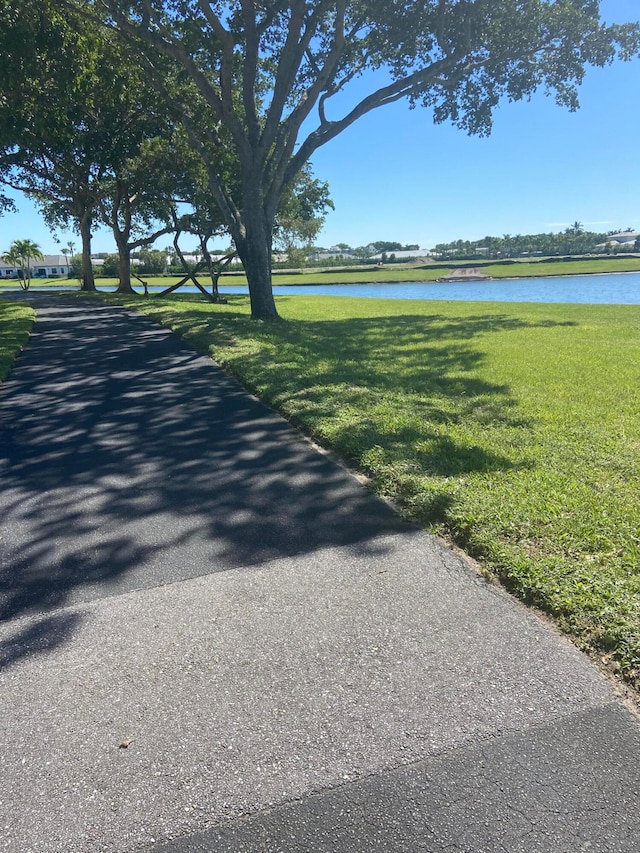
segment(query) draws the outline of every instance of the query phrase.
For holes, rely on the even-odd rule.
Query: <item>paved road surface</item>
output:
[[[575,648],[429,536],[402,523],[352,478],[185,344],[147,320],[119,309],[52,296],[33,296],[39,318],[28,346],[0,394],[0,851],[123,853],[385,851],[573,853],[640,850],[640,726],[609,684]]]

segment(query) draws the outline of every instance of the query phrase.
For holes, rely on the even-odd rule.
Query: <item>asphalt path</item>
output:
[[[360,851],[533,851],[637,851],[640,847],[640,725],[608,680],[572,645],[432,537],[401,522],[390,508],[217,368],[167,331],[126,310],[62,297],[34,295],[38,318],[30,341],[0,393],[0,850],[130,853]]]

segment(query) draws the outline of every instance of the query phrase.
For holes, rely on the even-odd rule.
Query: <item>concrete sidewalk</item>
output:
[[[39,317],[30,343],[0,394],[0,851],[166,851],[287,851],[532,851],[637,851],[640,846],[640,726],[604,677],[571,644],[426,534],[399,521],[388,508],[208,361],[146,319],[115,308],[40,294],[32,298]]]

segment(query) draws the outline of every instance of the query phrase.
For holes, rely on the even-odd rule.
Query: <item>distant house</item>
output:
[[[70,266],[68,258],[63,255],[45,255],[43,260],[33,265],[34,277],[47,278],[54,278],[68,275],[70,271]]]
[[[106,253],[103,257],[94,255],[91,255],[91,261],[92,267],[98,271],[104,266],[106,258]],[[136,258],[130,258],[131,266],[134,267],[140,265],[141,263],[140,259]]]
[[[413,260],[426,263],[430,260],[429,256],[429,252],[423,249],[419,249],[415,250],[404,250],[390,251],[374,254],[368,259],[373,260],[383,261],[392,257],[397,261],[408,261]]]
[[[45,255],[43,259],[39,261],[31,261],[32,277],[42,279],[65,277],[69,274],[70,268],[68,259],[63,255]],[[4,261],[0,261],[0,278],[5,279],[17,279],[19,276],[19,269],[14,266],[8,264]]]
[[[17,269],[7,264],[2,260],[0,260],[0,279],[11,278],[17,278]]]
[[[633,250],[637,240],[640,240],[640,231],[626,231],[610,235],[608,237],[606,242],[597,245],[596,248],[600,250],[604,250],[608,247],[611,249]]]
[[[626,231],[611,235],[610,235],[608,241],[610,245],[615,246],[629,247],[634,245],[636,240],[640,239],[640,231]]]
[[[324,251],[317,251],[311,252],[308,256],[308,260],[315,262],[321,262],[329,260],[345,259],[354,257],[352,250],[342,250],[336,247],[334,247]]]

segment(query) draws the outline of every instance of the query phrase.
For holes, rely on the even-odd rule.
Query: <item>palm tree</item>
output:
[[[21,288],[26,291],[29,289],[32,275],[30,265],[32,260],[42,260],[44,256],[41,251],[39,246],[35,242],[28,240],[15,240],[10,246],[9,251],[3,256],[3,260],[19,269],[19,279]]]
[[[68,241],[65,247],[60,250],[65,257],[68,269],[67,270],[68,278],[71,278],[73,274],[73,267],[77,266],[74,262],[75,252],[75,243],[72,241]]]
[[[61,251],[68,263],[69,256],[73,257],[75,248],[75,245],[73,241],[68,241],[65,247],[62,248]]]
[[[2,255],[2,260],[6,263],[13,267],[20,268],[20,259],[13,246],[7,252]]]

